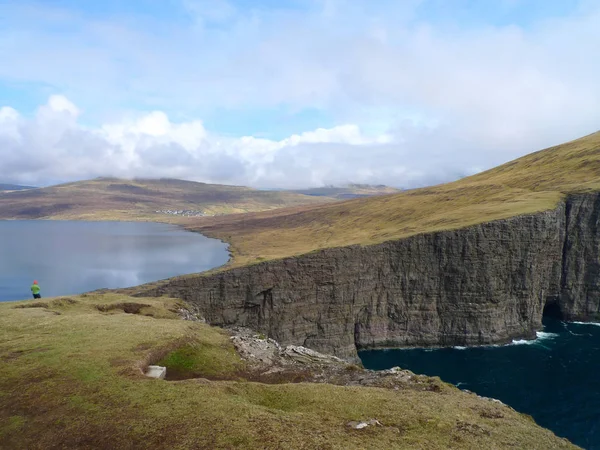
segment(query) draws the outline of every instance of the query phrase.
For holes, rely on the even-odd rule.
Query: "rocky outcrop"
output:
[[[230,270],[215,274],[180,277],[140,291],[138,295],[173,296],[189,301],[209,323],[222,326],[237,325],[257,330],[285,345],[300,345],[345,358],[357,358],[357,349],[412,346],[480,345],[507,342],[515,338],[533,338],[540,327],[544,309],[567,318],[588,319],[597,317],[600,298],[600,237],[598,231],[600,212],[600,197],[595,194],[571,196],[551,211],[472,226],[464,229],[426,234],[375,245],[327,249],[301,256]]]

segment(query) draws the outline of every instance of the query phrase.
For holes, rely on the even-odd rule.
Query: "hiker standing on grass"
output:
[[[41,297],[40,292],[40,288],[37,281],[34,281],[32,287],[31,285],[31,290],[34,299],[40,299]]]

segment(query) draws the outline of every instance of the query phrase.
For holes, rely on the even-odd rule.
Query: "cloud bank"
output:
[[[567,14],[534,18],[525,25],[482,20],[465,23],[423,12],[423,2],[311,0],[302,8],[243,8],[235,2],[184,1],[178,21],[130,13],[107,17],[91,16],[84,11],[33,8],[0,6],[0,15],[10,18],[0,38],[3,60],[0,69],[0,82],[18,92],[31,90],[49,100],[32,112],[0,97],[0,179],[5,182],[42,184],[101,176],[177,177],[207,182],[230,183],[264,187],[294,187],[353,182],[382,183],[402,187],[413,187],[446,181],[485,169],[526,153],[600,129],[600,49],[600,5],[585,0]],[[221,126],[229,115],[249,123],[268,111],[268,130],[241,133]],[[279,115],[290,114],[297,130],[282,137]],[[309,127],[300,119],[308,111],[316,111],[325,124]]]

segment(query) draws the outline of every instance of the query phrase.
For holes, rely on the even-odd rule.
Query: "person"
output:
[[[34,280],[32,287],[31,285],[31,290],[34,299],[39,299],[41,298],[40,291],[40,287],[38,284],[37,280]]]

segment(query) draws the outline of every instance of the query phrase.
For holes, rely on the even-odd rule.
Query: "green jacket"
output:
[[[40,289],[39,285],[35,284],[31,286],[31,292],[34,294],[38,294],[40,293]]]

